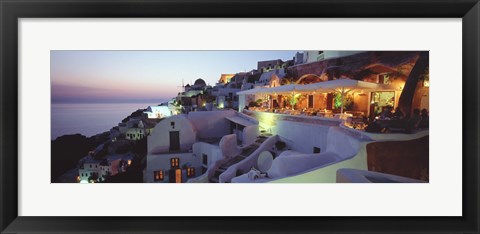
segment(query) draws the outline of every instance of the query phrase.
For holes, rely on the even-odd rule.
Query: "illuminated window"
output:
[[[187,177],[194,177],[195,175],[195,168],[191,167],[190,167],[188,168],[187,169]]]
[[[163,181],[164,179],[164,175],[163,170],[159,170],[161,171],[154,171],[154,181]]]
[[[178,168],[179,166],[179,158],[172,158],[170,159],[171,163],[171,167],[174,168]]]
[[[314,96],[312,95],[308,95],[308,108],[313,108],[314,102]]]
[[[378,75],[378,83],[383,84],[390,84],[391,82],[391,80],[389,74],[380,74],[382,75]]]

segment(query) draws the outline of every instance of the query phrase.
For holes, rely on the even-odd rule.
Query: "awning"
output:
[[[340,92],[343,90],[347,91],[360,90],[368,90],[372,91],[383,90],[395,90],[395,88],[391,85],[375,83],[355,80],[349,79],[339,79],[335,80],[328,81],[315,83],[296,87],[296,91],[301,92],[311,92],[315,91],[320,92],[331,92],[333,91]]]
[[[237,93],[238,95],[255,94],[276,94],[298,92],[298,93],[305,92],[343,92],[341,91],[348,92],[355,90],[366,90],[373,91],[390,90],[392,91],[397,90],[393,86],[385,84],[381,84],[369,82],[355,80],[349,79],[338,79],[334,80],[321,82],[303,85],[298,84],[294,84],[279,86],[271,88],[259,88],[242,91]]]
[[[238,95],[242,95],[255,94],[265,92],[267,92],[262,90],[268,90],[268,88],[253,88],[255,89],[251,89],[242,91],[235,93]]]
[[[226,117],[227,120],[228,118],[228,120],[243,126],[251,126],[256,124],[252,122],[238,116],[234,116],[232,117]]]

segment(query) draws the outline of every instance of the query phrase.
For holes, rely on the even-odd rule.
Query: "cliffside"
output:
[[[64,173],[69,170],[76,167],[79,160],[87,155],[89,151],[93,150],[96,147],[109,139],[109,132],[105,132],[91,137],[87,137],[80,134],[68,135],[61,136],[51,142],[51,181],[56,182],[57,178]]]

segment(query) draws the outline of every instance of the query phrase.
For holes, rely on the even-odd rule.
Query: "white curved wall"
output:
[[[270,178],[280,178],[296,174],[307,171],[313,168],[333,163],[339,159],[334,153],[312,154],[304,154],[298,153],[287,156],[283,155],[285,152],[278,157],[274,160],[270,169],[267,173]]]
[[[221,158],[222,156],[220,148],[218,145],[214,145],[207,143],[202,142],[198,142],[192,145],[193,153],[202,160],[203,154],[207,155],[207,166],[209,166],[217,160]]]
[[[245,159],[240,162],[229,167],[225,172],[221,174],[219,178],[220,182],[230,182],[236,175],[237,170],[245,171],[249,171],[252,167],[257,167],[257,161],[260,154],[260,153],[271,149],[274,145],[279,139],[278,135],[277,135],[270,137],[263,142],[258,149],[257,149],[250,155]]]
[[[349,159],[341,161],[336,163],[330,164],[324,167],[319,168],[295,175],[278,179],[272,181],[270,182],[277,183],[336,183],[336,173],[338,169],[345,168],[351,168],[363,170],[368,170],[366,151],[366,144],[369,142],[361,142],[360,144],[359,151],[356,155]]]
[[[279,120],[281,121],[277,121],[277,125],[273,131],[274,134],[278,134],[281,138],[292,150],[304,153],[306,154],[313,153],[313,147],[317,147],[321,149],[321,152],[325,152],[327,145],[327,136],[330,126],[316,124],[297,122]]]
[[[344,160],[351,161],[347,164],[354,165],[352,168],[365,169],[367,164],[366,159],[362,157],[355,158],[356,155],[362,155],[361,144],[363,147],[363,144],[353,137],[348,134],[350,133],[339,127],[329,127],[326,132],[327,134],[323,140],[327,146],[325,147],[320,154],[304,153],[296,151],[286,151],[279,155],[273,162],[272,166],[268,172],[269,180],[276,180],[275,182],[285,181],[294,182],[304,182],[302,179],[312,179],[323,182],[332,182],[335,178],[335,173],[332,174],[328,169],[337,164],[343,164]],[[331,173],[321,178],[311,178],[308,176],[301,176],[305,174],[311,174],[310,171],[320,171],[324,168]],[[299,181],[290,178],[303,178]],[[301,139],[307,140],[308,136]]]
[[[359,150],[360,144],[359,140],[349,135],[349,132],[339,127],[331,127],[328,132],[328,136],[326,140],[326,152],[336,153],[340,158],[347,158],[351,157],[356,154]]]
[[[165,119],[158,123],[155,127],[150,135],[149,135],[147,140],[148,146],[147,146],[149,154],[154,154],[165,153],[169,151],[170,143],[170,131],[178,131],[180,140],[180,150],[185,151],[189,150],[196,141],[196,132],[193,126],[188,119],[181,115],[177,115]],[[172,122],[175,124],[172,126]]]
[[[230,158],[238,154],[239,152],[238,148],[237,147],[237,138],[235,134],[231,134],[223,136],[219,143],[219,147],[221,151],[222,158]],[[221,158],[217,159],[218,160]]]
[[[229,134],[229,126],[230,128],[229,121],[224,117],[230,117],[235,115],[235,111],[231,110],[225,110],[221,111],[206,111],[190,112],[187,117],[194,127],[196,129],[198,138],[218,138],[223,136]]]
[[[243,129],[242,134],[243,134],[242,138],[244,146],[245,145],[249,145],[253,143],[255,141],[259,134],[259,130],[258,125],[250,125],[252,126],[247,126]]]

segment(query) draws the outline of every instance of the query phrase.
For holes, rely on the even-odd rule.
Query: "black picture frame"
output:
[[[154,233],[234,233],[258,233],[262,232],[281,233],[332,232],[426,232],[479,233],[479,187],[478,132],[479,81],[480,5],[477,0],[417,0],[413,1],[397,0],[287,0],[226,0],[145,0],[141,1],[129,0],[118,1],[66,0],[62,1],[54,0],[0,0],[1,29],[0,128],[0,204],[1,210],[0,227],[1,233]],[[463,180],[463,213],[462,217],[30,217],[18,216],[18,164],[17,160],[18,148],[18,82],[18,28],[17,19],[22,18],[38,18],[78,17],[100,18],[111,17],[253,17],[258,18],[303,17],[314,18],[321,17],[350,18],[354,17],[391,18],[462,18],[463,62],[462,106],[463,110],[462,132]]]

